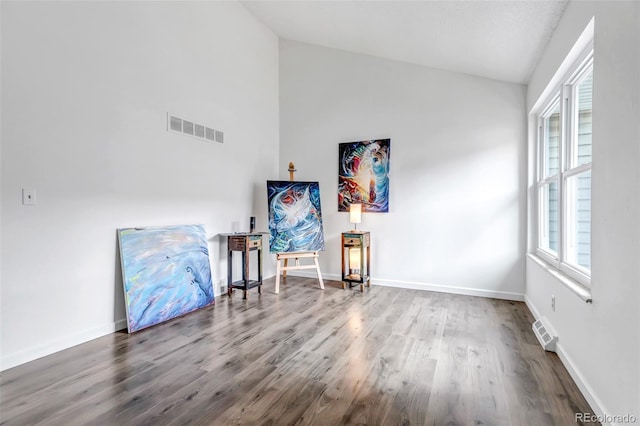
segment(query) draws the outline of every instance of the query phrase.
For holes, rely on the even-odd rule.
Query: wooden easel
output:
[[[277,263],[276,268],[276,274],[275,293],[279,294],[280,276],[286,278],[287,271],[290,270],[316,269],[317,274],[320,286],[320,288],[324,290],[324,285],[318,261],[319,251],[313,251],[311,252],[282,252],[276,254]],[[294,173],[296,170],[293,162],[290,162],[288,170],[289,172],[290,181],[294,181]],[[300,265],[300,259],[313,259],[314,264]],[[295,265],[291,266],[287,265],[290,258],[295,260]]]

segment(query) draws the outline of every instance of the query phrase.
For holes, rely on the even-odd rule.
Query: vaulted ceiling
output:
[[[467,0],[433,1],[399,1],[395,0],[377,1],[241,1],[245,7],[281,38],[421,65],[505,81],[527,84],[567,5],[568,0],[523,0],[501,1]]]

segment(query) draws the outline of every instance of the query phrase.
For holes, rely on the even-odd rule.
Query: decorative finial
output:
[[[295,166],[293,162],[290,162],[289,165],[288,172],[289,170],[290,181],[293,181],[294,179],[294,172],[296,171]]]

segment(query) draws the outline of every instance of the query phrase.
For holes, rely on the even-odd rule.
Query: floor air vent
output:
[[[555,352],[556,344],[558,337],[554,335],[552,331],[550,331],[549,327],[544,324],[542,319],[537,319],[533,324],[532,328],[537,338],[541,345],[546,351]]]

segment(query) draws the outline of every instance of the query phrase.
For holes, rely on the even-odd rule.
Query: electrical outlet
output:
[[[556,307],[556,302],[555,297],[553,294],[551,297],[551,307],[552,311],[554,311],[555,313]]]

